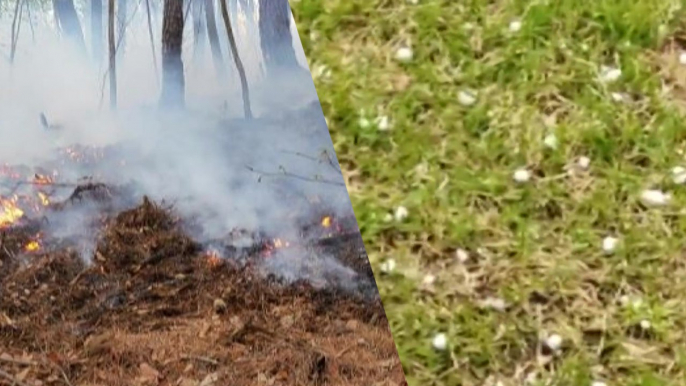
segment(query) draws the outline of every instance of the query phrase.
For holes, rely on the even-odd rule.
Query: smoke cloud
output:
[[[225,29],[219,29],[228,77],[223,83],[218,79],[208,46],[200,55],[194,55],[192,23],[187,22],[184,37],[184,55],[187,110],[163,114],[156,108],[160,94],[159,75],[155,69],[144,7],[131,3],[125,46],[118,63],[118,112],[109,112],[107,71],[105,58],[99,63],[75,48],[58,33],[50,7],[33,6],[31,23],[24,12],[14,65],[8,62],[12,17],[6,12],[0,22],[0,142],[0,164],[17,165],[46,170],[60,182],[73,182],[87,176],[107,184],[128,186],[139,198],[147,194],[151,199],[172,202],[183,217],[194,218],[201,227],[192,235],[202,241],[222,238],[234,228],[253,230],[282,237],[297,236],[298,227],[295,218],[308,215],[312,208],[310,198],[319,196],[333,212],[351,214],[351,205],[340,173],[331,141],[309,72],[286,77],[280,85],[265,84],[262,75],[259,42],[254,15],[245,15],[235,19],[239,53],[247,70],[255,121],[244,121],[239,79],[227,49]],[[59,217],[50,219],[49,234],[61,238],[78,237],[82,240],[95,240],[91,224],[100,209],[95,205],[75,205]],[[289,252],[269,263],[269,271],[283,273],[289,280],[317,276],[309,270],[284,268],[308,264]],[[92,164],[56,163],[55,159],[67,147],[101,148],[104,153]],[[324,270],[344,278],[352,273],[331,259],[323,257]],[[160,58],[161,14],[155,14],[155,57]],[[89,41],[88,9],[79,9],[87,46]],[[298,36],[294,33],[294,46],[301,65],[307,67]],[[46,130],[38,119],[42,112],[55,130]],[[285,171],[304,178],[272,176]],[[83,249],[87,259],[92,252],[93,241]],[[0,186],[0,196],[8,195],[10,186]],[[285,113],[291,114],[287,120],[278,118]],[[329,154],[320,161],[310,158]],[[328,183],[307,180],[322,178]]]

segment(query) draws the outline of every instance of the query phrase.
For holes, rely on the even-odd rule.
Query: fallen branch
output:
[[[218,361],[208,357],[200,356],[188,355],[184,355],[179,359],[184,360],[194,360],[202,362],[208,363],[215,366],[219,365]]]
[[[337,173],[342,173],[342,170],[338,167],[329,153],[328,150],[323,150],[320,157],[315,157],[304,154],[305,153],[284,150],[283,153],[291,154],[310,160],[314,162],[323,163],[321,162],[326,161],[328,165],[332,167]]]
[[[267,172],[261,171],[254,168],[246,164],[247,169],[252,172],[260,175],[257,182],[261,182],[263,177],[288,177],[308,182],[313,182],[346,187],[345,183],[329,180],[324,179],[318,176],[313,177],[315,178],[303,176],[288,172],[282,167],[280,167],[282,173]]]
[[[8,373],[1,369],[0,370],[0,378],[3,378],[12,383],[11,384],[11,385],[24,386],[32,386],[20,380]]]
[[[1,356],[0,357],[0,362],[4,362],[9,363],[26,366],[33,366],[38,365],[38,363],[33,361],[18,359],[9,357]]]

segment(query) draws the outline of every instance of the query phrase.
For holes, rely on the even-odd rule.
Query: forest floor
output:
[[[663,0],[457,1],[305,0],[293,2],[293,10],[374,271],[409,385],[684,385],[686,377],[686,290],[685,223],[686,111],[686,9],[683,1]]]
[[[380,301],[327,287],[318,289],[305,282],[286,284],[260,275],[255,264],[239,265],[200,250],[193,240],[184,234],[170,211],[146,200],[140,206],[106,218],[93,263],[87,265],[71,249],[54,249],[49,252],[22,253],[36,232],[31,226],[6,229],[2,232],[0,266],[0,385],[107,385],[303,385],[402,385],[404,376]],[[372,277],[368,264],[361,264],[356,249],[339,245],[337,258],[364,276]],[[270,257],[256,254],[253,262]],[[344,244],[361,244],[347,240]]]

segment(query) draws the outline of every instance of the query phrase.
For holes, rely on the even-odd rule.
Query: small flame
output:
[[[329,228],[331,225],[332,221],[330,216],[326,216],[322,219],[321,224],[324,228]]]
[[[38,185],[48,185],[53,183],[53,180],[48,176],[41,175],[39,174],[35,174],[34,177],[33,182]]]
[[[222,260],[218,252],[214,251],[208,251],[206,255],[207,257],[207,265],[213,268],[218,266],[222,264]]]
[[[16,205],[16,196],[12,199],[4,199],[0,198],[0,206],[3,208],[0,212],[0,228],[8,227],[20,219],[25,213]]]
[[[25,250],[28,252],[34,252],[39,250],[40,248],[40,243],[37,241],[31,241],[25,246]]]
[[[42,205],[44,206],[48,206],[50,203],[49,199],[48,199],[47,195],[41,192],[38,192],[38,196]]]
[[[273,240],[275,249],[276,248],[280,248],[287,247],[289,246],[289,243],[288,242],[278,238]]]

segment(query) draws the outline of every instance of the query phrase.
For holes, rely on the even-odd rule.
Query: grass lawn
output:
[[[616,0],[464,1],[293,0],[293,10],[376,275],[409,385],[602,385],[686,385],[686,172],[677,168],[686,165],[686,55],[680,59],[680,31],[686,32],[686,3],[666,0]]]

